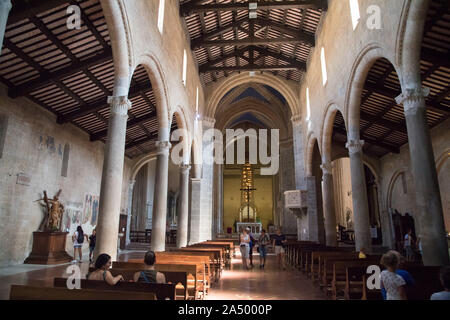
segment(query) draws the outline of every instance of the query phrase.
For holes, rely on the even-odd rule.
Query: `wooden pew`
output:
[[[232,265],[231,264],[231,258],[229,250],[230,250],[230,246],[225,244],[202,243],[199,243],[188,247],[189,248],[194,248],[213,249],[218,249],[222,251],[221,254],[222,260],[226,266]]]
[[[70,290],[66,288],[40,287],[19,285],[11,285],[10,296],[10,300],[156,300],[156,296],[155,293],[149,292],[137,292],[113,290],[93,290],[89,289],[75,290]]]
[[[160,272],[186,272],[188,278],[187,282],[189,282],[189,274],[193,277],[194,284],[193,289],[194,293],[193,295],[194,299],[197,299],[197,295],[205,291],[204,289],[197,280],[199,279],[200,275],[203,275],[203,284],[206,280],[204,269],[204,264],[200,263],[187,262],[183,262],[177,263],[173,262],[169,264],[163,264],[157,263],[154,265],[156,270]],[[113,269],[125,269],[134,270],[134,272],[144,270],[144,264],[140,263],[124,262],[113,262]],[[189,289],[188,286],[184,286],[186,290]],[[205,297],[201,294],[201,298]],[[168,282],[167,277],[166,280]]]
[[[186,254],[182,255],[182,254],[177,255],[173,254],[168,254],[164,252],[155,252],[157,264],[187,263],[190,264],[192,263],[197,264],[199,263],[204,265],[204,272],[199,274],[200,278],[197,280],[203,283],[205,291],[204,293],[207,294],[210,286],[210,279],[214,276],[211,274],[210,263],[210,256],[193,256]],[[140,263],[144,267],[144,259],[131,259],[127,262],[134,263]]]
[[[147,292],[154,293],[158,300],[175,300],[176,296],[176,284],[148,283],[139,283],[120,281],[116,285],[112,286],[108,284],[104,281],[98,280],[91,280],[81,279],[81,289],[102,290],[106,291]],[[66,288],[67,286],[67,278],[54,278],[53,287]]]
[[[166,281],[169,284],[176,284],[176,300],[180,299],[185,300],[189,299],[189,293],[193,298],[194,289],[194,285],[189,285],[188,280],[188,274],[185,272],[163,271],[158,271],[165,275]],[[133,281],[134,274],[141,270],[127,269],[113,268],[109,270],[113,276],[122,275],[126,282]]]
[[[230,258],[232,258],[234,257],[235,247],[234,242],[229,241],[209,240],[201,243],[208,244],[212,244],[225,245],[227,249],[227,251],[230,256]]]
[[[214,254],[214,257],[215,261],[219,261],[218,262],[222,269],[223,268],[225,264],[225,262],[223,258],[223,249],[217,248],[212,248],[194,247],[184,247],[179,249],[173,250],[168,250],[171,251],[176,251],[195,252],[205,252],[203,253],[209,252]]]
[[[357,257],[358,253],[350,251],[352,250],[335,247],[326,247],[311,252],[310,269],[310,274],[313,281],[319,280],[320,271],[321,265],[321,257],[328,256],[348,256]]]

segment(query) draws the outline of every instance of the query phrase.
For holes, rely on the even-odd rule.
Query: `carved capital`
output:
[[[168,155],[171,147],[172,146],[170,142],[168,141],[156,141],[155,143],[156,149],[157,147],[157,152],[155,152],[159,155]]]
[[[349,140],[346,145],[346,147],[349,151],[350,154],[360,153],[362,152],[362,148],[364,144],[364,140]]]
[[[418,111],[416,110],[420,108],[425,108],[425,99],[430,93],[430,88],[426,87],[418,87],[414,88],[409,88],[405,89],[403,93],[396,98],[397,104],[403,104],[405,114],[406,113]]]
[[[179,166],[180,168],[181,175],[182,174],[189,174],[189,172],[191,168],[191,166],[187,164],[183,164]]]
[[[133,190],[134,186],[136,182],[136,180],[130,180],[129,185],[130,190]]]
[[[207,127],[212,128],[214,127],[216,120],[214,118],[204,117],[203,116],[202,123],[203,127]]]
[[[302,120],[302,118],[301,114],[297,114],[291,117],[291,121],[293,124],[294,125],[300,125]]]
[[[120,115],[127,115],[129,109],[131,109],[132,104],[130,100],[128,100],[127,96],[118,96],[120,97],[109,96],[107,102],[112,107],[110,108],[111,112],[112,113]]]
[[[329,174],[330,175],[332,174],[332,170],[333,166],[331,162],[326,162],[328,163],[324,163],[319,167],[322,169],[323,175]]]

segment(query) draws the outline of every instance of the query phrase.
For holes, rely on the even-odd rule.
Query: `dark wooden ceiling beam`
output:
[[[68,66],[55,72],[49,73],[41,73],[39,78],[33,80],[16,87],[11,87],[8,92],[9,97],[14,98],[20,97],[25,95],[33,90],[44,86],[49,84],[53,82],[77,73],[93,66],[101,64],[106,62],[112,60],[112,51],[110,47],[107,51],[101,52],[90,58],[86,60],[75,62]]]
[[[366,134],[361,134],[361,139],[365,141],[367,144],[371,144],[379,147],[383,149],[396,154],[400,153],[400,150],[398,146],[392,145],[369,136]],[[343,135],[347,135],[347,131],[344,129],[339,127],[334,127],[333,130]]]
[[[363,120],[370,122],[372,125],[375,124],[379,125],[386,128],[405,133],[407,132],[406,124],[403,122],[396,122],[382,118],[378,116],[372,115],[368,113],[361,110],[360,113],[360,118]]]
[[[9,15],[8,20],[8,24],[13,24],[17,22],[21,21],[25,19],[28,19],[37,15],[44,12],[69,3],[69,0],[48,0],[44,1],[40,0],[28,0],[26,1],[16,1],[16,5],[13,6]]]
[[[260,48],[255,48],[255,51],[258,51],[260,54],[260,58],[269,56],[275,58],[275,59],[283,61],[290,64],[291,65],[297,65],[297,69],[302,71],[306,71],[306,63],[301,61],[296,60],[295,58],[291,58],[284,55],[280,53],[276,53],[269,51],[271,50]]]
[[[235,46],[265,45],[287,43],[295,44],[299,43],[306,44],[310,44],[311,42],[310,36],[305,34],[299,34],[298,36],[289,38],[288,37],[274,38],[266,39],[254,37],[254,38],[249,37],[244,39],[234,40],[206,40],[200,43],[196,44],[195,49],[201,47],[212,47]]]
[[[327,0],[296,0],[290,1],[286,0],[280,1],[275,1],[271,1],[257,2],[257,10],[284,9],[290,9],[294,8],[301,9],[327,9]],[[197,13],[201,13],[213,11],[230,11],[249,10],[249,2],[241,3],[217,4],[213,4],[201,5],[189,2],[180,6],[180,15],[184,17]]]
[[[217,67],[213,66],[207,67],[203,69],[203,73],[207,72],[218,71],[272,71],[293,70],[297,70],[299,66],[295,65],[279,65],[271,66],[267,65],[263,66],[259,65],[253,65],[250,64],[243,66]]]

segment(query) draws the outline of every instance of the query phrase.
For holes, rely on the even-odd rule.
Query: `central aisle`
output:
[[[206,300],[323,300],[327,297],[318,287],[313,285],[312,281],[299,271],[295,270],[288,266],[285,271],[279,269],[277,265],[275,254],[268,254],[265,269],[259,269],[259,254],[253,252],[253,259],[254,269],[246,271],[242,269],[241,254],[237,251],[235,256],[232,261],[232,265],[231,270],[224,269],[220,280],[210,288],[210,293],[206,296]]]

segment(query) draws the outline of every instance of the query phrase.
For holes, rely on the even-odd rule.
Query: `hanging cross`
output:
[[[247,193],[247,219],[248,221],[246,222],[249,222],[250,218],[249,220],[249,215],[250,199],[250,191],[255,191],[258,189],[247,187],[243,189],[240,189],[240,191],[243,191]]]

